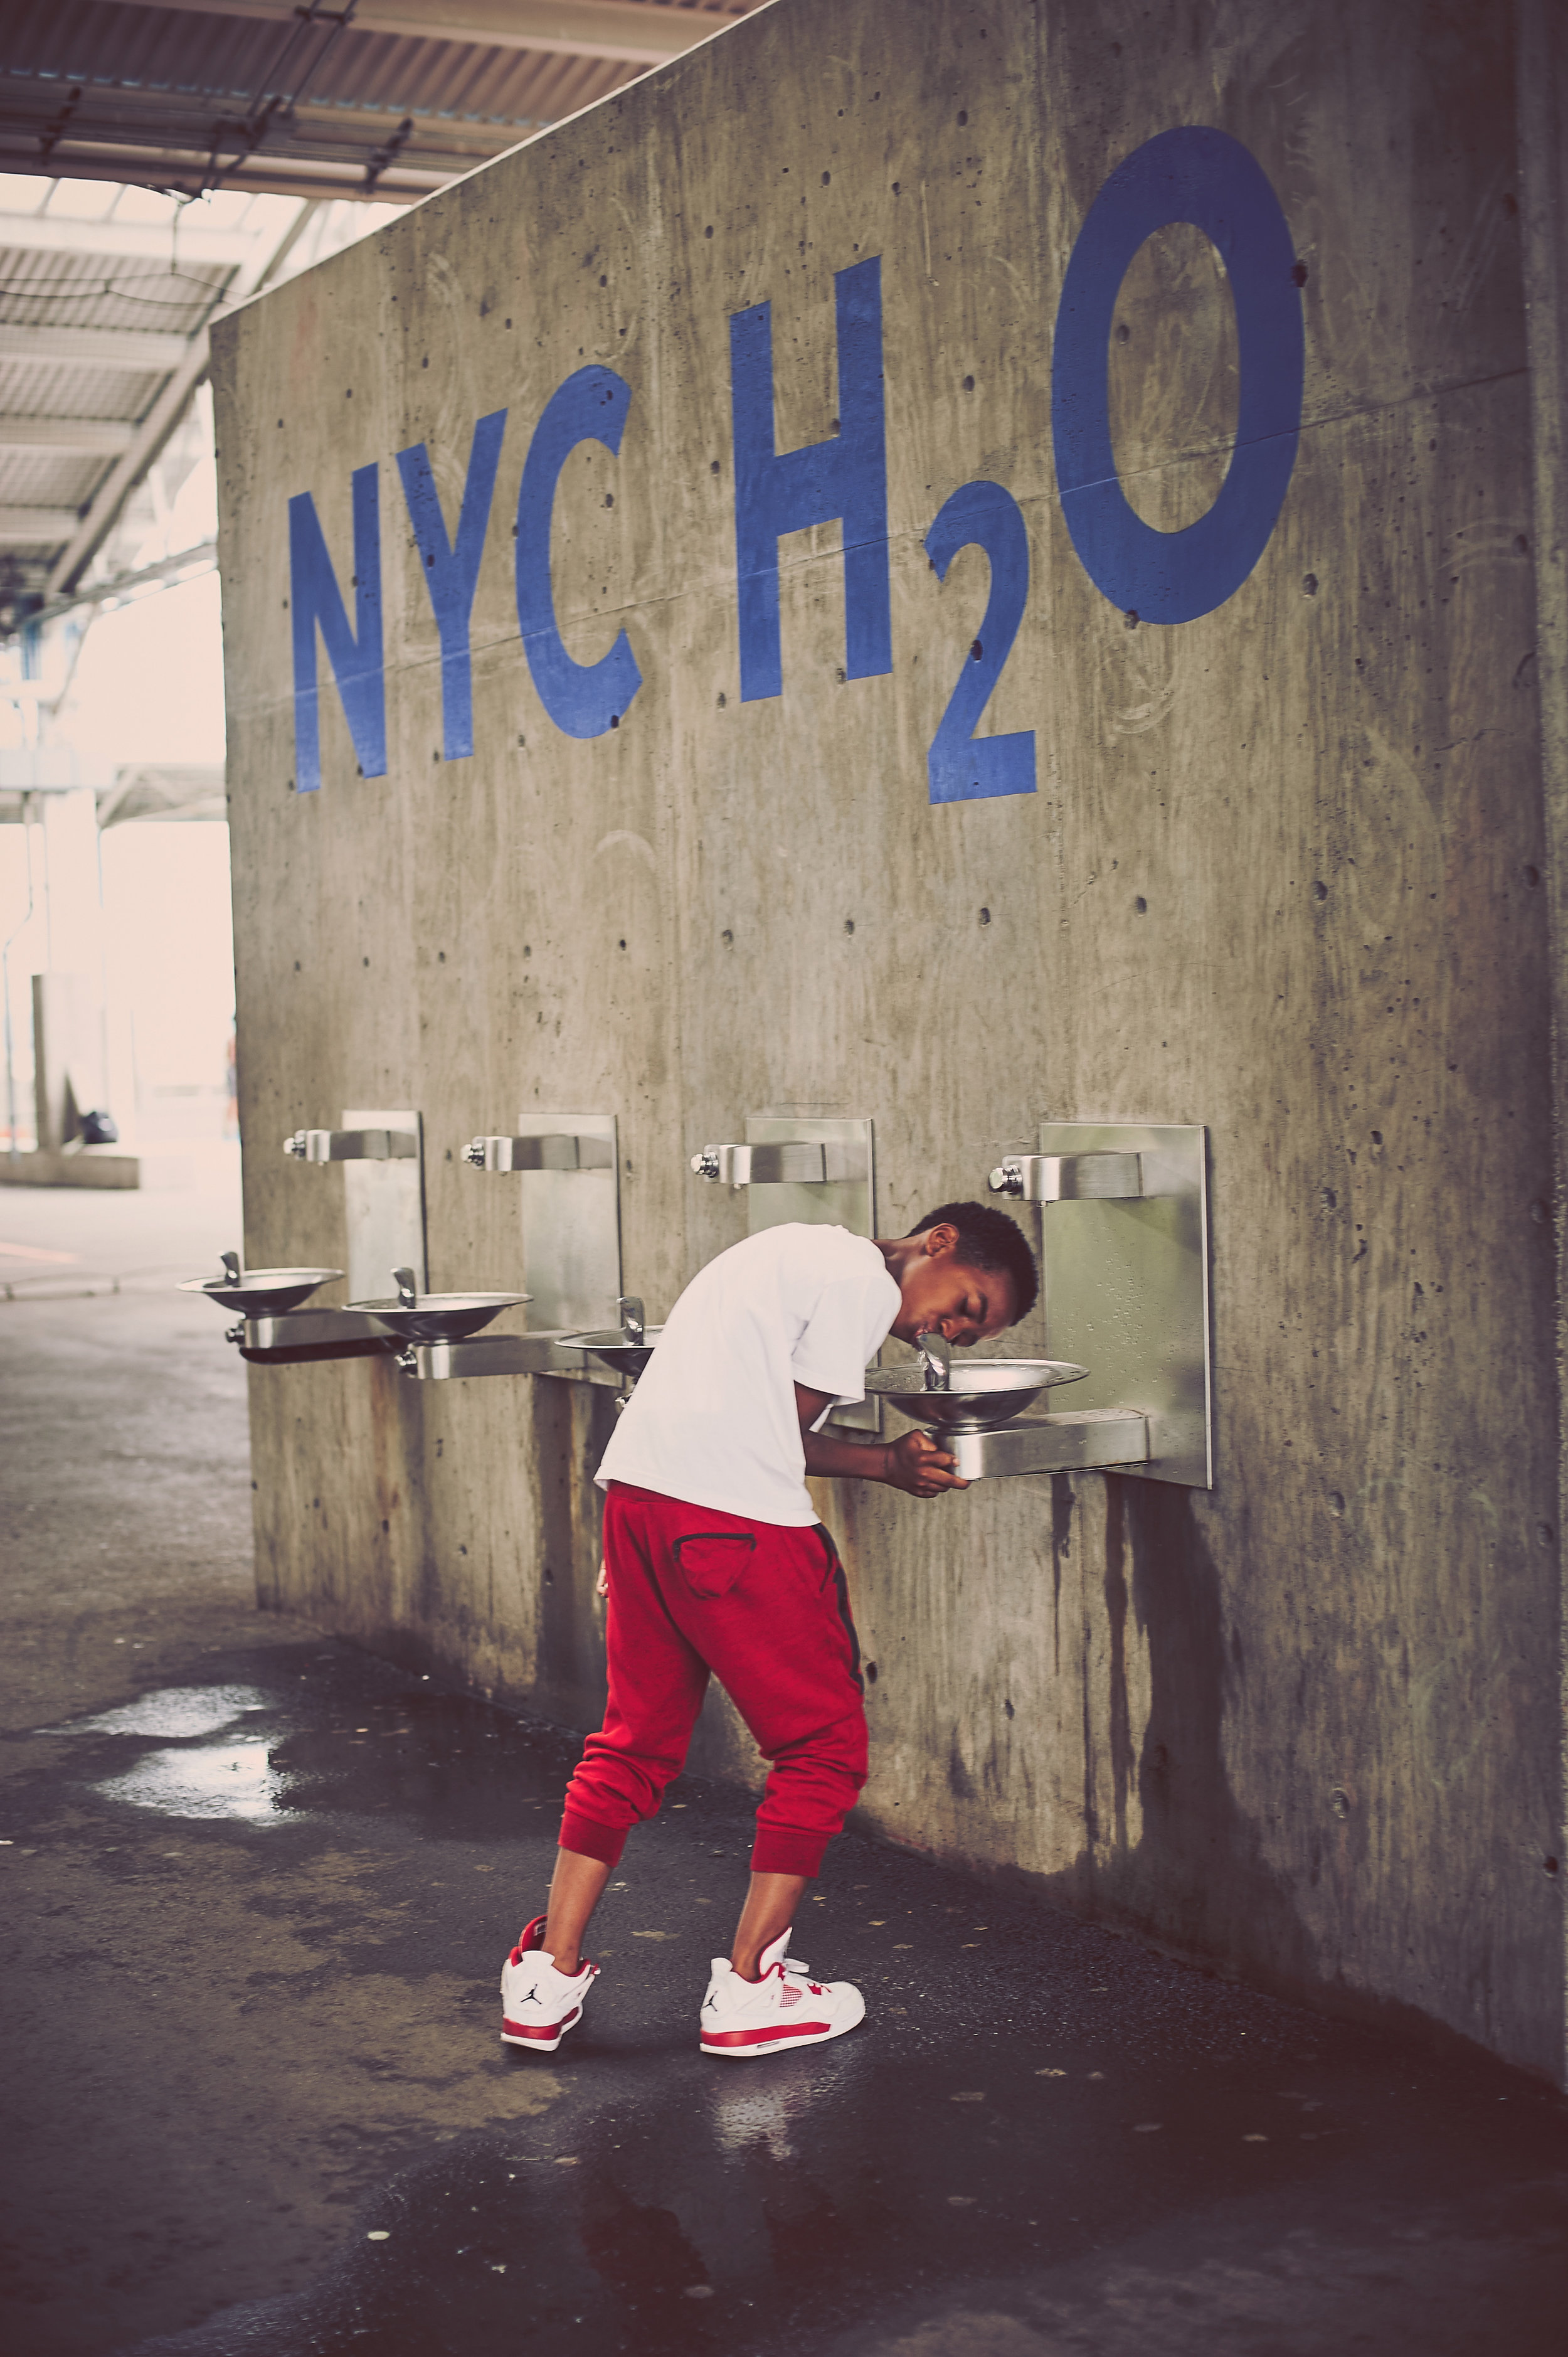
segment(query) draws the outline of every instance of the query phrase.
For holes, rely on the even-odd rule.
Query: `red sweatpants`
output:
[[[607,1488],[603,1535],[608,1577],[608,1702],[603,1730],[590,1738],[566,1792],[560,1846],[615,1865],[631,1825],[657,1813],[664,1789],[682,1768],[711,1674],[732,1698],[769,1765],[751,1869],[811,1877],[867,1778],[867,1740],[858,1651],[837,1551],[823,1526],[791,1527],[751,1521],[615,1481]]]

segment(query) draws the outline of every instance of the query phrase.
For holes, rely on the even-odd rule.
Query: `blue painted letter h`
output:
[[[835,274],[839,406],[839,430],[823,441],[781,454],[776,451],[770,305],[764,302],[730,317],[740,667],[743,702],[782,693],[778,540],[781,534],[842,520],[845,587],[846,673],[850,679],[888,673],[892,667],[879,257],[872,257]]]

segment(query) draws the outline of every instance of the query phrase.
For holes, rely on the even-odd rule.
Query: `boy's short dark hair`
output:
[[[955,1257],[961,1263],[979,1271],[1003,1273],[1010,1278],[1015,1298],[1015,1323],[1026,1316],[1034,1306],[1038,1293],[1038,1275],[1035,1255],[1020,1227],[1007,1213],[994,1207],[972,1200],[945,1203],[926,1214],[909,1232],[918,1235],[940,1224],[950,1224],[959,1232]]]

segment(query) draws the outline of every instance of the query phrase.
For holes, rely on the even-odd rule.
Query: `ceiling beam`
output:
[[[217,541],[208,539],[149,565],[91,583],[71,595],[45,605],[27,617],[29,625],[41,625],[68,613],[90,607],[112,604],[155,585],[170,586],[210,572],[216,568]]]
[[[116,456],[129,447],[135,428],[129,423],[113,419],[80,419],[12,414],[0,416],[0,449],[59,452],[105,457]]]
[[[288,195],[316,200],[338,199],[405,205],[418,201],[487,158],[481,155],[454,157],[445,168],[413,169],[396,164],[368,188],[363,159],[339,167],[277,159],[265,150],[239,166],[224,166],[221,184],[231,193]],[[48,178],[64,177],[149,187],[194,197],[202,188],[209,161],[209,151],[176,151],[95,145],[90,148],[61,140],[54,148]],[[18,155],[0,137],[0,171],[37,174],[37,145]],[[496,153],[517,143],[509,135]]]
[[[6,505],[0,507],[0,547],[53,547],[72,536],[80,521],[76,509]]]
[[[187,339],[177,333],[0,324],[0,362],[61,363],[74,368],[163,374],[178,366],[188,350]]]
[[[163,224],[86,221],[71,217],[0,210],[0,247],[20,252],[145,259],[167,263],[175,256],[181,263],[226,267],[241,264],[255,251],[254,235],[211,228],[181,219],[176,232],[172,220]]]
[[[522,49],[622,61],[652,67],[680,56],[736,21],[731,16],[654,4],[656,0],[360,0],[352,18],[353,31],[497,48]],[[295,25],[300,16],[295,0],[112,0],[111,5]]]
[[[234,93],[223,93],[102,84],[87,90],[62,129],[59,81],[12,68],[0,85],[0,140],[10,152],[31,145],[35,166],[59,174],[59,156],[77,146],[144,145],[167,152],[196,150],[207,158],[215,143],[231,147],[243,129],[242,103]],[[353,103],[300,96],[291,102],[285,117],[269,130],[259,152],[301,160],[363,162],[367,146],[379,146],[402,125],[404,105]],[[502,148],[542,123],[532,117],[493,121],[425,110],[412,114],[413,145],[439,164],[453,159],[456,169]],[[242,107],[256,103],[252,91]]]
[[[206,328],[182,344],[182,356],[137,428],[131,443],[109,471],[50,571],[47,595],[56,599],[75,589],[80,576],[108,537],[132,491],[156,460],[178,423],[209,361],[209,341]],[[257,294],[288,254],[313,216],[314,207],[303,203],[281,238],[253,254],[232,276],[221,298],[228,308]]]

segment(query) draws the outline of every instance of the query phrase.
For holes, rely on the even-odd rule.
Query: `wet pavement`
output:
[[[834,2045],[736,2065],[698,2054],[695,2009],[745,1879],[748,1813],[737,1796],[690,1781],[628,1849],[594,1926],[602,1974],[583,2024],[548,2061],[500,2048],[496,1984],[502,1951],[546,1886],[572,1740],[249,1606],[242,1392],[206,1304],[127,1297],[0,1306],[0,1544],[5,1562],[0,1847],[7,2007],[0,2345],[22,2357],[109,2354],[486,2357],[537,2337],[587,2352],[823,2352],[828,2357],[1162,2357],[1356,2352],[1559,2357],[1568,2291],[1568,2102],[1456,2044],[1433,2049],[1333,2022],[1195,1972],[1041,1906],[852,1835],[836,1846],[791,1944],[816,1969],[864,1984],[867,2023]]]

